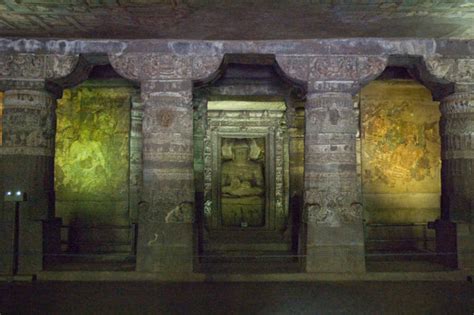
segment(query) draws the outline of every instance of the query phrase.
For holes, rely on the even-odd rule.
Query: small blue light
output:
[[[6,194],[7,196],[11,196],[12,194],[11,190],[10,192],[9,190]]]

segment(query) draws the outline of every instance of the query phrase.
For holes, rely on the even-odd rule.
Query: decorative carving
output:
[[[158,80],[189,80],[204,79],[208,77],[217,70],[222,60],[222,56],[206,56],[144,53],[129,53],[125,54],[110,54],[109,57],[111,64],[119,74],[126,78],[137,81]]]
[[[194,218],[193,212],[194,214],[194,204],[191,202],[183,202],[174,208],[166,215],[165,220],[166,223],[191,223],[194,221],[193,216]]]
[[[222,152],[221,179],[221,190],[220,199],[222,219],[224,225],[231,226],[263,226],[265,219],[265,211],[264,207],[265,195],[265,183],[263,171],[265,158],[263,149],[264,145],[264,139],[254,138],[247,139],[243,138],[233,138],[231,139],[222,139]],[[261,142],[261,147],[256,143]]]
[[[305,56],[277,55],[276,59],[279,65],[287,75],[298,80],[305,81],[309,81],[308,90],[333,91],[338,91],[331,85],[327,86],[326,81],[341,81],[339,85],[339,91],[350,89],[373,79],[379,75],[385,68],[387,64],[387,58],[382,56],[354,56],[350,55],[346,56]]]
[[[473,83],[474,81],[474,59],[458,59],[457,62],[457,76],[456,81]]]
[[[388,57],[376,56],[369,56],[365,57],[358,57],[358,80],[363,84],[373,80],[383,72],[387,66],[388,61]]]
[[[464,158],[469,159],[474,159],[474,93],[455,93],[445,98],[441,103],[441,107],[442,117],[440,126],[443,144],[443,150],[442,154],[444,159]]]
[[[205,213],[208,223],[212,227],[217,228],[219,223],[220,209],[219,195],[215,187],[219,180],[220,163],[222,156],[232,156],[232,149],[224,144],[223,138],[242,139],[247,139],[252,148],[249,153],[256,160],[261,154],[265,164],[264,185],[266,199],[274,201],[273,203],[265,202],[265,218],[271,220],[268,215],[270,208],[275,210],[278,222],[283,222],[287,215],[288,193],[288,162],[286,137],[287,131],[284,111],[235,111],[227,110],[217,111],[208,111],[207,120],[207,127],[203,146],[204,172]],[[253,144],[252,139],[266,140],[258,145]],[[267,221],[264,228],[271,228],[272,222]],[[220,143],[223,143],[219,153],[219,148]],[[250,198],[260,198],[258,195]],[[228,182],[223,182],[224,187]],[[258,189],[252,189],[253,193]],[[252,225],[250,221],[246,223]]]
[[[349,56],[318,56],[311,58],[310,63],[310,70],[308,78],[309,81],[317,81],[336,80],[340,79],[345,80],[358,80],[357,63],[357,58]]]
[[[0,54],[0,80],[4,80],[13,79],[18,80],[47,79],[51,80],[64,77],[71,73],[79,61],[79,57],[75,55],[62,55],[40,54]]]
[[[428,71],[437,78],[444,79],[449,81],[453,81],[455,77],[455,60],[446,58],[436,57],[429,57],[425,59],[425,65]]]
[[[52,156],[54,148],[54,137],[55,133],[54,126],[55,117],[54,112],[54,102],[52,97],[49,93],[40,91],[33,91],[11,90],[5,92],[4,103],[3,128],[3,145],[7,147],[18,147],[22,153],[24,147],[35,148],[41,148],[47,152]]]
[[[343,192],[333,187],[326,190],[308,190],[305,194],[305,217],[308,222],[332,226],[334,227],[339,226],[342,224],[359,223],[362,219],[362,206],[360,202],[360,195],[355,192]]]
[[[456,59],[436,56],[434,57],[429,57],[425,59],[425,64],[427,69],[431,74],[439,79],[445,80],[450,82],[463,83],[472,83],[474,80],[474,59],[468,59],[464,58]]]
[[[311,73],[310,64],[310,60],[309,56],[303,56],[281,55],[276,55],[276,60],[279,66],[288,76],[298,80],[306,82],[308,79],[310,71]]]

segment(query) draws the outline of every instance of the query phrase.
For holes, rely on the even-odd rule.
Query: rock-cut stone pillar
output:
[[[437,248],[441,255],[440,260],[451,266],[470,271],[474,270],[474,59],[467,57],[458,58],[434,56],[425,59],[425,64],[429,73],[439,81],[453,85],[452,93],[441,99],[440,107],[441,111],[440,131],[442,148],[441,152],[442,164],[442,218],[436,222],[435,226],[437,233]]]
[[[442,151],[442,199],[443,219],[456,223],[457,235],[456,239],[457,247],[457,257],[458,267],[462,269],[474,269],[474,144],[474,86],[464,86],[462,90],[449,95],[441,101],[441,127]]]
[[[194,203],[195,195],[193,173],[193,115],[192,98],[193,80],[207,77],[218,69],[222,56],[210,56],[140,53],[109,55],[112,66],[124,77],[140,82],[143,105],[143,189],[139,208],[138,219],[137,270],[148,272],[193,272],[194,241],[193,228],[195,209]]]
[[[357,177],[356,152],[357,114],[353,107],[352,96],[361,86],[381,73],[386,65],[386,58],[375,56],[301,56],[279,55],[276,60],[288,76],[308,83],[305,111],[304,208],[303,219],[306,226],[305,263],[306,272],[365,272],[365,255],[360,181]]]
[[[129,153],[130,155],[130,173],[129,177],[130,181],[129,187],[130,191],[129,196],[129,200],[130,218],[132,223],[137,223],[138,217],[138,205],[140,201],[141,192],[143,188],[143,134],[142,130],[143,120],[143,104],[139,95],[133,95],[131,103],[131,112],[130,135]]]
[[[19,274],[32,274],[43,269],[43,221],[54,218],[54,158],[56,118],[55,114],[56,96],[48,87],[54,86],[46,81],[69,75],[79,60],[73,56],[18,54],[16,55],[0,55],[2,70],[0,81],[4,94],[3,131],[3,146],[0,146],[1,201],[2,205],[0,217],[0,274],[10,274],[14,269]],[[5,200],[7,192],[26,194],[26,201],[17,202]],[[15,219],[17,209],[20,217]],[[17,239],[17,247],[13,239]]]
[[[305,110],[305,168],[304,187],[305,217],[307,226],[306,261],[306,271],[311,272],[361,272],[365,271],[364,241],[360,187],[356,167],[356,146],[357,118],[353,107],[352,94],[343,92],[327,92],[308,94]]]

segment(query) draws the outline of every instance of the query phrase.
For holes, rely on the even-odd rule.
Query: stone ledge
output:
[[[470,274],[463,271],[456,270],[457,271],[429,272],[386,272],[352,273],[299,273],[277,274],[273,273],[265,274],[216,274],[192,273],[153,273],[131,272],[111,272],[103,271],[93,272],[80,271],[58,272],[47,271],[39,272],[36,276],[37,281],[82,281],[86,282],[109,281],[141,281],[164,282],[296,282],[331,281],[465,281]],[[12,277],[4,276],[0,276],[0,281],[6,281]]]

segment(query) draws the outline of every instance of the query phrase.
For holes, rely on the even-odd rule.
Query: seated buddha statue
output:
[[[245,139],[239,139],[234,142],[232,149],[233,153],[233,159],[222,164],[221,175],[222,173],[222,185],[221,189],[223,197],[234,198],[257,196],[262,196],[264,193],[264,180],[262,166],[260,163],[250,160],[249,155],[250,147]]]

